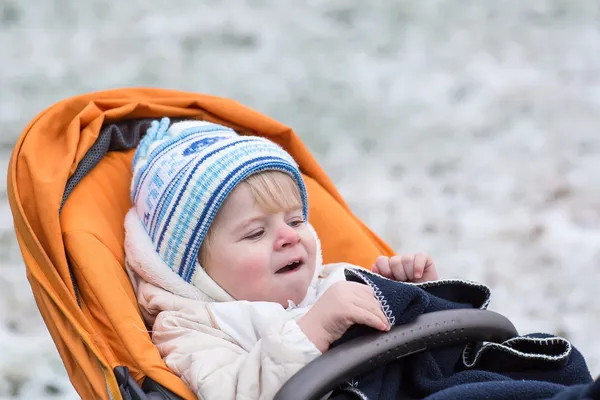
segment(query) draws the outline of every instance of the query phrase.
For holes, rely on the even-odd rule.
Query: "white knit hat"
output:
[[[163,118],[160,122],[154,121],[137,148],[133,161],[133,177],[131,189],[131,199],[135,210],[161,259],[175,272],[187,282],[192,282],[196,269],[199,249],[219,208],[235,186],[252,174],[267,170],[277,170],[289,174],[297,183],[302,201],[304,218],[308,220],[307,194],[298,166],[292,157],[278,145],[267,139],[253,136],[239,136],[232,129],[216,124],[195,120],[179,122],[170,125],[169,118]]]

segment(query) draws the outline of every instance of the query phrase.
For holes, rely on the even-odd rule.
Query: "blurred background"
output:
[[[508,316],[522,333],[545,331],[567,337],[586,357],[594,375],[600,374],[600,297],[600,184],[600,3],[594,0],[414,1],[309,0],[302,2],[255,0],[121,0],[0,0],[0,171],[6,171],[11,149],[25,125],[39,112],[63,98],[91,91],[130,86],[151,86],[192,91],[233,98],[294,128],[335,182],[355,213],[399,252],[426,251],[435,257],[441,276],[481,281],[492,288],[491,308]],[[0,399],[77,399],[35,305],[16,241],[3,178],[0,182]]]

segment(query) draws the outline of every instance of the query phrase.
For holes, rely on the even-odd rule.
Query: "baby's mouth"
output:
[[[277,274],[292,272],[298,270],[303,264],[304,263],[300,260],[296,260],[288,264],[282,268],[276,271]]]

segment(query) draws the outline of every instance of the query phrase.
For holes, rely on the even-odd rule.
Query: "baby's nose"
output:
[[[275,243],[275,247],[278,248],[290,247],[298,243],[300,239],[298,232],[293,228],[286,224],[286,225],[280,228],[278,232],[277,238]]]

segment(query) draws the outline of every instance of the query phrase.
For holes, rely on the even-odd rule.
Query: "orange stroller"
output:
[[[330,180],[291,128],[231,100],[193,93],[146,88],[113,90],[83,95],[64,100],[41,112],[24,130],[11,157],[8,173],[9,198],[16,233],[35,300],[65,365],[71,381],[83,399],[192,399],[196,396],[166,367],[146,330],[134,293],[124,267],[124,216],[130,207],[129,192],[133,151],[150,120],[162,117],[203,119],[229,126],[241,134],[265,136],[285,148],[298,162],[309,193],[310,221],[321,237],[324,263],[343,261],[366,267],[380,254],[392,255],[393,251],[352,213]],[[395,329],[391,333],[356,340],[327,353],[303,369],[282,388],[277,398],[318,398],[335,384],[367,368],[425,348],[469,339],[502,340],[516,334],[511,323],[497,314],[477,309],[424,316],[413,324]],[[432,339],[441,333],[446,335],[445,343]]]

